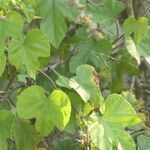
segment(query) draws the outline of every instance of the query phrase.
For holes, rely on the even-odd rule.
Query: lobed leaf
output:
[[[77,67],[76,72],[76,76],[72,78],[71,78],[69,83],[70,87],[74,89],[81,97],[86,103],[89,100],[92,105],[93,103],[93,105],[98,107],[102,101],[103,99],[102,94],[101,94],[99,86],[99,82],[96,82],[99,80],[98,77],[94,76],[95,72],[96,73],[95,69],[91,66],[87,65],[81,65]]]
[[[30,76],[31,77],[35,79],[37,71],[38,71],[39,66],[39,62],[38,58],[41,57],[48,57],[50,54],[50,48],[48,40],[46,37],[40,30],[36,29],[33,29],[28,32],[26,37],[25,39],[21,41],[16,39],[12,39],[12,41],[10,45],[9,56],[9,60],[11,64],[15,66],[15,67],[19,69],[20,68],[24,66],[25,66],[27,71]]]
[[[20,117],[25,119],[36,118],[36,122],[35,126],[37,131],[41,132],[42,134],[47,135],[53,130],[54,126],[58,127],[61,130],[63,130],[69,121],[71,112],[71,106],[69,98],[65,93],[59,90],[57,90],[53,91],[49,97],[46,96],[44,90],[38,86],[31,86],[25,90],[18,96],[17,109],[18,114]]]
[[[133,139],[128,133],[124,131],[125,127],[134,125],[142,121],[140,119],[132,107],[122,96],[115,94],[113,94],[107,98],[104,104],[101,109],[102,115],[103,116],[99,116],[98,113],[93,113],[90,117],[88,124],[89,122],[89,133],[90,131],[91,140],[95,147],[102,150],[109,150],[107,149],[113,150],[113,148],[126,150],[127,149],[131,150],[135,150],[135,144]]]

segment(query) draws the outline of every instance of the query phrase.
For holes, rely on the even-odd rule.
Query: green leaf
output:
[[[130,35],[132,34],[130,33],[134,33],[134,39],[136,43],[140,43],[142,39],[142,35],[143,37],[144,33],[145,35],[148,29],[148,19],[144,17],[140,17],[142,18],[138,18],[137,20],[134,18],[130,18],[126,19],[123,25],[125,32],[127,36]]]
[[[100,68],[105,65],[106,66],[108,66],[107,61],[107,59],[111,57],[110,55],[112,50],[112,45],[108,42],[110,41],[105,40],[101,40],[96,42],[95,41],[93,51],[90,51],[90,57],[91,61],[95,64],[96,67]]]
[[[4,52],[6,45],[6,39],[8,36],[12,38],[18,38],[21,34],[22,29],[23,25],[23,21],[21,15],[16,12],[10,11],[6,16],[5,18],[0,20],[0,31],[1,35],[0,42],[0,77],[4,71],[6,64],[6,58]],[[9,41],[8,44],[9,46]]]
[[[11,11],[5,16],[7,17],[3,20],[0,20],[0,31],[1,35],[4,39],[8,36],[13,37],[11,38],[16,37],[14,38],[18,37],[17,38],[21,35],[21,33],[23,26],[23,22],[22,17],[19,13]]]
[[[137,112],[139,112],[142,108],[143,107],[141,102],[138,100],[136,98],[135,93],[134,95],[133,91],[123,91],[121,95],[129,102],[136,111]]]
[[[139,149],[140,150],[149,150],[150,146],[150,137],[147,137],[143,135],[141,135],[137,137],[137,141]]]
[[[112,78],[112,82],[110,88],[112,93],[118,93],[122,92],[123,88],[124,90],[125,85],[124,78],[123,79],[124,75],[125,74],[138,76],[140,73],[137,66],[133,60],[132,56],[131,58],[130,55],[126,52],[128,51],[122,51],[121,54],[122,58],[118,61],[114,62],[112,66],[111,65],[111,69],[112,73],[111,72]]]
[[[69,98],[65,93],[59,90],[54,90],[56,91],[53,91],[50,97],[51,114],[51,118],[55,125],[61,130],[65,129],[64,128],[68,123],[70,118],[71,110],[71,106]]]
[[[123,25],[126,35],[130,35],[131,33],[135,32],[138,24],[137,20],[134,18],[127,18],[124,23]]]
[[[76,133],[77,123],[77,116],[74,110],[71,115],[71,117],[69,122],[65,128],[64,131],[71,134],[75,134]]]
[[[107,98],[105,104],[101,107],[101,111],[103,115],[104,118],[109,121],[117,123],[121,123],[124,126],[132,126],[136,124],[141,122],[141,120],[138,116],[133,108],[128,101],[127,101],[121,96],[117,94],[113,94]]]
[[[3,52],[0,56],[0,77],[4,71],[6,64],[6,58],[4,53]]]
[[[110,24],[116,21],[118,14],[119,14],[123,11],[124,7],[123,3],[117,0],[106,0],[105,5],[99,6],[95,6],[91,5],[91,7],[87,8],[87,12],[91,13],[93,16],[95,21],[102,24]]]
[[[58,75],[58,79],[56,80],[56,84],[61,87],[65,87],[69,89],[70,89],[69,82],[69,78],[66,77],[62,75]]]
[[[96,75],[96,71],[95,70],[92,66],[86,65],[81,65],[77,67],[76,72],[76,76],[72,78],[71,78],[69,83],[70,87],[74,89],[81,97],[86,103],[89,99],[90,103],[91,103],[98,107],[102,101],[103,99],[101,92],[100,93],[99,83],[97,83],[97,79],[98,80],[96,76],[94,75]]]
[[[0,148],[3,150],[7,150],[7,138],[11,137],[11,133],[13,122],[14,117],[12,113],[10,111],[6,110],[1,110],[0,113]]]
[[[94,113],[90,116],[89,123],[89,129],[92,143],[98,148],[102,150],[105,150],[112,149],[114,146],[118,148],[116,149],[121,149],[125,150],[127,149],[131,150],[135,150],[135,145],[134,141],[130,135],[124,131],[125,127],[132,125],[134,125],[142,121],[140,119],[134,110],[131,106],[122,96],[115,94],[113,94],[107,98],[104,104],[101,109],[102,117],[98,116],[98,114]]]
[[[37,70],[38,70],[39,66],[39,62],[38,58],[41,57],[48,57],[50,54],[50,48],[48,40],[45,36],[40,30],[36,29],[33,29],[28,32],[26,37],[24,40],[20,41],[13,39],[10,45],[9,56],[9,60],[11,64],[15,66],[15,67],[19,69],[20,68],[24,65],[25,65],[27,71],[30,76],[31,77],[35,79]]]
[[[106,40],[95,41],[92,39],[91,38],[87,39],[84,38],[84,39],[75,45],[77,47],[78,51],[78,53],[74,56],[71,58],[69,66],[71,72],[74,73],[77,67],[78,66],[92,61],[95,65],[95,66],[99,68],[103,65],[106,65],[106,61],[110,54],[111,54],[112,48],[110,43]],[[79,32],[83,32],[81,29]]]
[[[37,150],[37,145],[40,140],[40,138],[38,134],[38,132],[37,134],[33,126],[29,125],[30,124],[18,118],[16,118],[16,120],[14,130],[14,136],[16,143],[17,150]]]
[[[135,150],[135,145],[134,141],[130,135],[124,131],[123,127],[122,126],[109,121],[104,119],[105,118],[100,118],[97,114],[93,113],[90,118],[89,123],[89,128],[91,140],[93,145],[97,148],[101,150],[112,150],[114,146],[117,147],[118,150],[127,150],[125,149],[131,150]]]
[[[1,0],[0,3],[0,8],[6,9],[7,8],[8,8],[10,0]]]
[[[144,35],[141,42],[137,45],[137,49],[138,49],[140,55],[147,58],[148,57],[150,56],[150,50],[149,52],[150,42],[150,29],[147,34]]]
[[[71,72],[74,73],[75,73],[76,68],[80,65],[86,64],[90,58],[90,52],[88,48],[88,46],[86,50],[83,49],[82,51],[82,49],[78,51],[78,53],[70,59],[69,67]]]
[[[55,0],[42,0],[39,4],[40,14],[43,18],[42,22],[41,23],[41,29],[48,37],[50,42],[54,47],[58,48],[59,45],[65,36],[65,34],[67,30],[66,22],[65,21],[65,17],[63,13],[62,15],[62,10],[60,9],[63,5],[62,6],[63,2]]]
[[[76,21],[79,14],[78,13],[78,9],[74,8],[72,5],[68,5],[71,3],[67,0],[64,0],[63,4],[62,2],[60,6],[59,4],[59,9],[62,14],[67,18],[72,21]]]
[[[72,140],[68,139],[61,139],[58,141],[57,142],[55,146],[55,149],[58,150],[67,150],[65,149],[72,150],[76,150],[79,148],[77,146],[79,145],[74,144],[74,142]]]
[[[71,92],[68,93],[68,94],[70,98],[72,106],[73,106],[75,110],[81,111],[82,109],[83,107],[84,109],[85,103],[81,98],[79,94],[74,92],[74,91]]]
[[[49,97],[46,96],[44,90],[38,86],[31,86],[22,92],[18,97],[17,107],[17,111],[20,117],[26,119],[32,118],[36,118],[36,122],[35,126],[37,131],[41,132],[42,134],[47,135],[53,130],[54,126],[54,125],[60,129],[61,130],[63,130],[69,121],[71,112],[71,105],[69,99],[69,97],[63,92],[59,90],[57,90],[53,91]]]
[[[23,4],[23,2],[19,5],[21,5],[20,8],[23,13],[24,13],[25,17],[25,21],[29,22],[30,23],[34,17],[35,15],[35,11],[33,7],[33,4],[31,3],[35,3],[31,1],[27,3],[27,1],[25,5],[25,1]]]
[[[0,39],[0,77],[4,71],[6,64],[6,57],[4,52],[5,48],[5,44],[3,39]]]

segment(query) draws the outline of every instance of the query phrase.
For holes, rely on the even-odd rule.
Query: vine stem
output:
[[[9,109],[11,109],[11,107],[9,102],[7,98],[3,96],[0,95],[0,99],[2,99],[5,101],[6,101],[6,102],[8,105]],[[0,100],[2,104],[4,102],[1,101],[2,100]],[[11,101],[10,100],[10,102],[11,102]],[[12,102],[12,104],[13,104],[13,103]],[[4,105],[3,104],[3,106],[4,106]]]
[[[55,89],[59,89],[58,88],[54,81],[52,81],[54,80],[50,78],[46,73],[39,69],[37,70],[46,77],[50,82],[50,84],[51,82],[53,86]]]
[[[10,97],[13,92],[20,88],[26,86],[22,84],[20,85],[19,85],[12,89],[13,90],[9,92],[8,97]]]
[[[70,60],[73,55],[74,57],[74,53],[71,53],[68,58],[64,60],[52,65],[50,64],[46,66],[46,67],[41,70],[42,72],[51,71],[53,71],[56,75],[56,70],[55,69],[65,64]]]

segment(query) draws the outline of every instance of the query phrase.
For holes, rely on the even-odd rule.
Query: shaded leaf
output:
[[[40,140],[40,138],[38,134],[36,132],[34,128],[35,127],[33,127],[28,123],[18,118],[16,118],[15,126],[14,131],[14,136],[16,143],[17,150],[37,150],[37,145]]]
[[[143,135],[141,135],[137,137],[137,139],[139,150],[149,150],[150,146],[150,137],[147,137]]]
[[[148,33],[143,36],[142,40],[137,46],[137,48],[139,52],[140,56],[142,56],[146,58],[148,58],[150,55],[150,49],[149,51],[150,43],[150,35],[149,37],[150,33],[150,29],[148,32]]]
[[[115,22],[115,21],[117,18],[118,14],[119,14],[123,11],[124,7],[123,3],[117,0],[106,0],[105,4],[101,6],[96,6],[94,7],[93,5],[87,9],[88,12],[92,14],[96,22],[103,24],[110,24],[114,22]]]
[[[91,38],[85,39],[87,38],[82,38],[82,35],[81,37],[80,32],[85,34],[86,35],[82,30],[78,31],[78,35],[76,36],[80,36],[78,38],[82,40],[74,45],[77,47],[78,51],[78,53],[72,57],[69,64],[69,68],[72,73],[75,73],[76,68],[80,65],[85,64],[88,62],[93,62],[96,67],[99,68],[104,65],[106,65],[106,61],[111,53],[112,49],[111,44],[106,40],[95,41]]]
[[[13,122],[14,117],[12,113],[10,111],[6,110],[1,110],[0,113],[0,148],[3,150],[7,150],[7,138],[11,137],[11,133]]]
[[[0,77],[4,71],[6,64],[6,58],[4,52],[5,48],[5,44],[3,39],[0,39]]]

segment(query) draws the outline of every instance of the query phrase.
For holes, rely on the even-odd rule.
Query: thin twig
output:
[[[10,97],[8,98],[10,99],[8,99],[15,108],[16,106],[16,105]]]
[[[10,97],[13,92],[20,88],[26,86],[22,84],[17,86],[11,90],[7,97]]]
[[[112,45],[119,41],[121,39],[123,39],[121,38],[125,36],[125,34],[122,34],[122,35],[112,42]]]
[[[100,55],[104,56],[114,61],[118,61],[119,60],[115,58],[105,54],[98,52],[93,52],[99,55]]]
[[[3,99],[9,104],[9,100],[12,105],[15,106],[14,102],[11,100],[12,99],[5,96],[1,96],[0,98]],[[10,106],[10,105],[9,106]]]
[[[124,44],[124,42],[120,44],[113,48],[111,49],[113,50],[117,49]]]
[[[8,84],[6,88],[5,89],[6,92],[11,86],[13,84],[14,78],[13,78],[11,79],[10,79]]]
[[[6,108],[7,109],[7,107],[4,105],[4,103],[0,100],[0,102],[2,104],[4,108]],[[1,99],[1,98],[0,98]]]
[[[119,28],[117,20],[115,24],[116,24],[117,34],[116,32],[117,36],[116,34],[117,39],[119,36]]]
[[[134,75],[131,79],[130,90],[133,90],[135,86],[135,81],[136,79]]]
[[[74,57],[74,53],[71,53],[67,59],[59,62],[55,64],[52,65],[50,64],[43,69],[42,68],[42,72],[51,71],[53,71],[57,68],[65,64],[70,60],[73,55]]]
[[[148,6],[141,15],[142,18],[150,9],[150,3]]]
[[[144,130],[141,131],[141,130],[133,132],[130,134],[134,137],[137,137],[138,135],[145,134],[147,132]]]
[[[8,55],[8,49],[11,39],[12,38],[8,36],[6,39],[6,45],[5,52],[6,60],[6,64],[7,74],[10,81],[12,80],[11,76],[11,72],[10,67]]]

